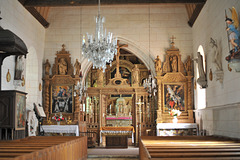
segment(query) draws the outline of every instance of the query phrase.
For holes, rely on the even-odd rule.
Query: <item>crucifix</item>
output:
[[[174,46],[175,42],[174,44],[174,39],[175,39],[177,38],[172,35],[173,36],[169,39],[171,39],[171,44],[173,48]]]
[[[127,46],[129,45],[125,44],[120,45],[119,43],[119,39],[117,42],[117,50],[116,63],[117,63],[116,67],[116,71],[115,78],[121,78],[121,75],[119,71],[119,61],[120,53],[120,49],[124,47],[129,47]]]
[[[142,113],[141,109],[141,105],[145,104],[143,103],[145,102],[141,102],[141,98],[138,99],[140,100],[136,103],[139,107],[139,139],[141,135],[141,113]]]

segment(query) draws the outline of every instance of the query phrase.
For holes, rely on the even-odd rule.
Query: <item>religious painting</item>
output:
[[[16,126],[16,130],[23,130],[25,129],[26,115],[26,96],[23,94],[16,94],[16,124],[15,122]]]
[[[119,67],[119,71],[121,75],[122,78],[127,79],[127,83],[130,84],[131,84],[131,73],[127,68],[123,67]],[[116,73],[116,69],[115,68],[113,72],[111,72],[111,78],[114,78]]]
[[[185,107],[184,90],[184,85],[174,84],[164,84],[164,111],[168,111],[167,112],[173,109],[183,111],[185,111]]]
[[[73,111],[73,86],[71,85],[54,85],[53,87],[52,85],[51,95],[52,93],[51,104],[51,112],[54,113],[62,112],[65,113],[72,113]]]

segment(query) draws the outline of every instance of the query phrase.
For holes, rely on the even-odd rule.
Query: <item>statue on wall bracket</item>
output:
[[[206,74],[204,70],[203,61],[203,56],[199,53],[201,52],[197,52],[197,58],[193,59],[198,64],[198,68],[199,78],[198,77],[197,82],[201,87],[202,88],[207,88],[207,81]]]
[[[230,50],[230,46],[229,44],[229,49],[230,51],[228,56],[225,58],[228,62],[230,67],[235,69],[236,72],[240,72],[240,43],[239,39],[240,37],[240,33],[238,29],[239,25],[238,17],[236,9],[233,6],[230,10],[232,14],[232,18],[228,18],[226,13],[226,9],[225,11],[226,21],[225,19],[226,23],[227,28],[226,28],[228,35],[228,40],[232,47],[232,50]]]

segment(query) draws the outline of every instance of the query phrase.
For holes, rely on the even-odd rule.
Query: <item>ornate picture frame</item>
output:
[[[184,83],[164,83],[163,86],[163,97],[164,95],[163,102],[163,108],[165,112],[168,112],[173,109],[182,111],[186,111],[186,91],[187,93],[186,87]]]
[[[71,85],[67,85],[65,84],[63,85],[52,85],[51,88],[51,113],[60,113],[58,112],[67,113],[73,113],[74,100],[73,99],[73,92],[74,86],[70,84]]]

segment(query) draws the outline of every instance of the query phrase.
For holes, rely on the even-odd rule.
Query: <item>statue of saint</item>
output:
[[[217,44],[217,42],[211,38],[210,39],[210,45],[213,49],[214,54],[213,61],[214,65],[215,64],[217,72],[218,71],[222,71],[222,57],[220,52],[219,51]]]
[[[50,73],[51,64],[50,64],[48,59],[46,59],[46,63],[44,64],[45,70],[45,75],[49,75]]]
[[[15,67],[15,71],[14,80],[22,80],[22,75],[24,68],[24,56],[20,55],[16,57]]]
[[[177,57],[175,56],[173,56],[170,61],[171,61],[171,65],[172,69],[173,72],[177,72],[177,65],[178,65],[177,61]]]
[[[79,75],[78,76],[80,75],[81,65],[78,60],[77,58],[76,61],[74,65],[75,71],[75,75]]]
[[[197,82],[202,88],[206,88],[207,86],[207,81],[205,71],[204,73],[203,59],[202,54],[201,56],[200,52],[197,52],[197,57],[198,58],[194,59],[197,63],[198,64],[198,68],[199,78],[198,77]]]
[[[185,69],[187,73],[191,73],[192,71],[192,61],[189,55],[187,58],[187,60],[185,64]]]
[[[160,71],[161,73],[162,67],[161,65],[161,61],[158,55],[157,58],[155,60],[155,71],[158,72]]]
[[[140,71],[137,65],[138,64],[134,64],[134,68],[132,70],[132,84],[139,84],[139,73]]]
[[[62,58],[59,60],[58,67],[60,76],[61,75],[63,75],[67,74],[67,63],[64,58]]]

